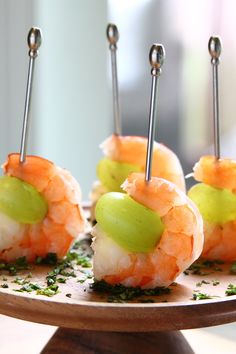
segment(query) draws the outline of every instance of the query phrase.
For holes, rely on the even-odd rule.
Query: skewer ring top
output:
[[[161,66],[163,65],[165,57],[165,50],[163,45],[159,44],[153,44],[150,50],[149,55],[149,59],[152,69],[153,69],[158,72],[162,71],[161,70]]]
[[[212,37],[214,36],[210,37],[208,44],[208,49],[211,56],[215,61],[218,61],[219,58],[221,53],[221,41],[219,37]]]
[[[28,34],[28,36],[27,40],[30,51],[29,50],[29,55],[34,57],[37,56],[38,48],[40,47],[42,40],[41,30],[39,28],[35,27],[31,28]]]
[[[116,45],[117,41],[118,43],[119,37],[119,33],[116,25],[114,24],[108,24],[106,32],[108,41],[109,41],[110,45]]]

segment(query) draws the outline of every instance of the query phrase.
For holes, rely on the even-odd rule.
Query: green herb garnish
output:
[[[28,284],[24,284],[20,289],[14,289],[14,291],[19,292],[31,292],[42,288],[37,284],[35,283],[26,283]]]
[[[204,284],[210,284],[210,282],[205,280],[203,280],[201,281],[197,283],[196,282],[196,286],[201,287],[203,283]]]
[[[15,278],[16,279],[11,282],[14,283],[15,283],[19,285],[23,285],[31,282],[27,279],[29,278],[28,276],[24,278],[18,277],[18,276]]]
[[[194,293],[192,299],[193,300],[199,300],[212,299],[215,297],[204,293],[197,292],[199,293]]]
[[[38,289],[36,294],[39,295],[44,295],[50,297],[51,297],[58,293],[59,292],[58,287],[59,289],[58,285],[54,284],[52,285],[51,285],[47,287]]]
[[[36,256],[35,263],[37,264],[54,265],[56,265],[58,261],[58,258],[56,253],[48,253],[45,258],[38,256],[37,258]]]
[[[170,288],[163,287],[159,287],[152,289],[142,289],[139,287],[126,287],[120,284],[114,286],[107,283],[103,280],[99,281],[95,281],[92,285],[91,283],[90,288],[98,292],[105,293],[108,295],[107,300],[109,302],[113,302],[122,303],[136,299],[142,296],[159,296],[164,294],[168,294],[172,291],[171,290]]]
[[[16,275],[18,271],[23,270],[29,269],[29,265],[27,262],[26,257],[20,257],[13,263],[0,262],[0,270],[8,271],[9,273],[9,275]]]
[[[9,288],[8,284],[7,283],[3,283],[2,285],[1,283],[1,288]]]
[[[216,286],[220,284],[220,281],[215,280],[213,281],[212,282],[213,286]]]
[[[223,261],[219,260],[209,261],[211,260],[205,260],[201,261],[198,261],[194,263],[187,269],[183,272],[185,275],[189,275],[190,273],[195,275],[199,275],[203,276],[208,275],[216,271],[222,271],[222,268],[219,267],[219,265],[224,263]]]
[[[226,291],[225,292],[226,295],[229,296],[236,295],[236,285],[230,284],[229,284]]]

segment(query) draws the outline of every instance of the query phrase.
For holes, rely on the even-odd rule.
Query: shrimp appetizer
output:
[[[201,183],[197,184],[190,189],[188,193],[189,197],[193,200],[198,207],[202,215],[204,222],[204,233],[205,239],[202,257],[212,260],[233,261],[236,259],[236,161],[228,159],[216,159],[215,156],[203,156],[200,160],[194,167],[194,178]]]
[[[131,172],[144,172],[145,168],[147,145],[147,138],[135,136],[120,136],[114,134],[107,138],[101,145],[105,158],[101,159],[97,166],[97,173],[99,181],[94,184],[90,197],[94,205],[95,205],[100,196],[108,192],[123,192],[120,186]],[[176,184],[181,190],[185,192],[185,181],[182,168],[178,158],[174,152],[162,144],[154,142],[153,154],[152,175],[163,178]]]
[[[3,165],[4,176],[0,177],[0,259],[7,262],[12,261],[23,256],[31,263],[37,256],[44,257],[49,253],[56,253],[59,258],[65,256],[72,243],[79,234],[84,231],[85,219],[80,205],[81,199],[81,194],[79,185],[69,172],[40,157],[26,155],[26,147],[29,117],[29,112],[33,78],[34,61],[38,55],[38,50],[41,44],[41,29],[32,26],[28,34],[29,60],[29,64],[23,125],[21,140],[20,154],[15,153],[9,155],[7,160]]]
[[[108,283],[113,285],[118,283],[127,286],[146,288],[154,288],[158,286],[169,286],[179,274],[192,264],[200,256],[203,245],[203,230],[202,217],[192,201],[174,184],[161,178],[154,177],[146,184],[143,173],[131,173],[121,187],[127,193],[111,192],[102,196],[96,204],[96,215],[97,223],[92,232],[94,239],[92,246],[94,252],[93,265],[95,280],[104,280]]]
[[[99,180],[94,183],[90,197],[92,204],[92,220],[94,211],[95,205],[100,196],[108,192],[123,192],[121,185],[131,172],[144,172],[145,168],[148,139],[144,137],[134,136],[122,136],[121,122],[119,104],[119,98],[116,59],[115,60],[117,46],[117,42],[119,38],[119,32],[115,24],[109,24],[107,27],[107,37],[111,53],[113,92],[114,134],[107,138],[101,145],[105,157],[97,164],[97,175]],[[153,147],[152,175],[166,179],[172,182],[185,192],[185,181],[181,165],[178,158],[175,153],[160,143],[154,142]],[[155,67],[154,71],[161,66],[164,59],[164,51],[157,56],[152,52],[150,55],[152,68]],[[156,77],[160,75],[155,72]],[[160,63],[156,62],[160,59]]]
[[[218,88],[217,67],[219,63],[219,59],[221,52],[221,42],[219,37],[210,37],[208,45],[209,52],[211,56],[211,63],[213,67],[213,86],[215,94],[213,95],[214,129],[214,156],[203,156],[198,163],[196,163],[193,169],[194,173],[194,178],[201,183],[197,184],[191,188],[188,194],[191,199],[196,203],[203,217],[204,223],[204,237],[205,237],[202,257],[211,260],[220,260],[228,262],[236,260],[236,161],[228,159],[222,159],[220,154],[219,108],[214,108],[219,106]]]
[[[0,178],[0,259],[8,262],[24,255],[29,262],[33,262],[36,256],[45,257],[49,252],[56,253],[59,258],[65,256],[71,245],[78,235],[84,230],[85,220],[80,204],[81,200],[81,194],[79,185],[69,172],[59,167],[55,166],[52,162],[37,156],[26,156],[24,164],[20,163],[19,154],[10,154],[7,160],[2,167],[5,175]]]

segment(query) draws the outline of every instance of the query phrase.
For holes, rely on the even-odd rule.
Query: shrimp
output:
[[[159,241],[151,252],[143,253],[136,253],[125,250],[110,237],[104,231],[98,223],[93,229],[92,233],[95,238],[92,245],[94,251],[93,266],[95,279],[100,280],[102,279],[113,285],[118,283],[128,286],[139,286],[143,288],[153,288],[159,286],[168,286],[174,281],[176,277],[196,260],[201,253],[203,245],[203,225],[202,218],[198,210],[188,197],[172,183],[161,178],[153,177],[149,183],[145,183],[144,176],[142,173],[131,173],[122,185],[123,190],[128,193],[131,198],[155,212],[159,215],[164,226],[164,230]]]
[[[43,195],[48,204],[48,210],[46,216],[41,222],[34,224],[22,224],[15,221],[5,215],[0,214],[0,220],[4,220],[0,228],[1,232],[0,251],[0,259],[9,262],[21,256],[25,256],[30,263],[38,256],[44,257],[49,253],[56,253],[59,258],[65,256],[72,243],[80,233],[84,231],[85,223],[85,219],[81,205],[81,193],[79,185],[69,172],[55,165],[50,161],[40,157],[34,156],[27,156],[26,161],[22,164],[19,163],[19,154],[9,154],[7,161],[2,165],[5,175],[18,178],[32,185],[39,192]],[[3,225],[5,220],[5,230]]]
[[[229,159],[216,159],[215,156],[203,156],[195,165],[193,169],[194,173],[194,178],[198,181],[205,183],[217,188],[228,189],[235,193],[236,193],[236,161]]]
[[[134,165],[131,167],[136,167],[136,170],[132,169],[124,175],[122,175],[122,179],[117,175],[121,174],[121,166],[116,167],[116,169],[112,171],[108,169],[101,174],[106,178],[109,173],[111,176],[111,181],[117,178],[121,182],[117,185],[121,185],[129,173],[137,171],[143,172],[145,171],[147,144],[147,138],[136,136],[119,136],[113,134],[104,141],[100,146],[106,158],[120,163]],[[185,185],[185,181],[182,168],[178,158],[175,153],[162,144],[154,142],[153,148],[152,171],[152,175],[163,178],[174,183],[176,185],[184,192],[186,192]],[[93,185],[90,195],[90,199],[92,203],[91,208],[91,221],[95,220],[95,207],[98,200],[103,194],[114,190],[110,184],[110,188],[101,181],[96,181]]]
[[[111,159],[119,162],[128,163],[140,166],[143,173],[145,169],[147,146],[147,138],[143,137],[135,136],[122,136],[112,135],[105,140],[101,145],[104,155]],[[181,190],[185,192],[185,181],[181,165],[178,158],[173,151],[172,151],[164,145],[156,142],[154,142],[153,150],[152,171],[152,176],[160,177],[172,182],[178,186]]]
[[[232,220],[222,223],[210,222],[204,219],[204,245],[201,257],[211,260],[220,260],[228,262],[236,260],[236,220]],[[194,173],[194,178],[199,181],[219,189],[226,189],[230,191],[234,194],[236,194],[236,161],[228,159],[221,159],[217,160],[214,156],[203,156],[195,165],[193,169]]]

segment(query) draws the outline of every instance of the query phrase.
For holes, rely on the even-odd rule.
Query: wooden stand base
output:
[[[121,354],[195,354],[180,331],[159,332],[135,333],[88,331],[59,328],[40,354]]]

